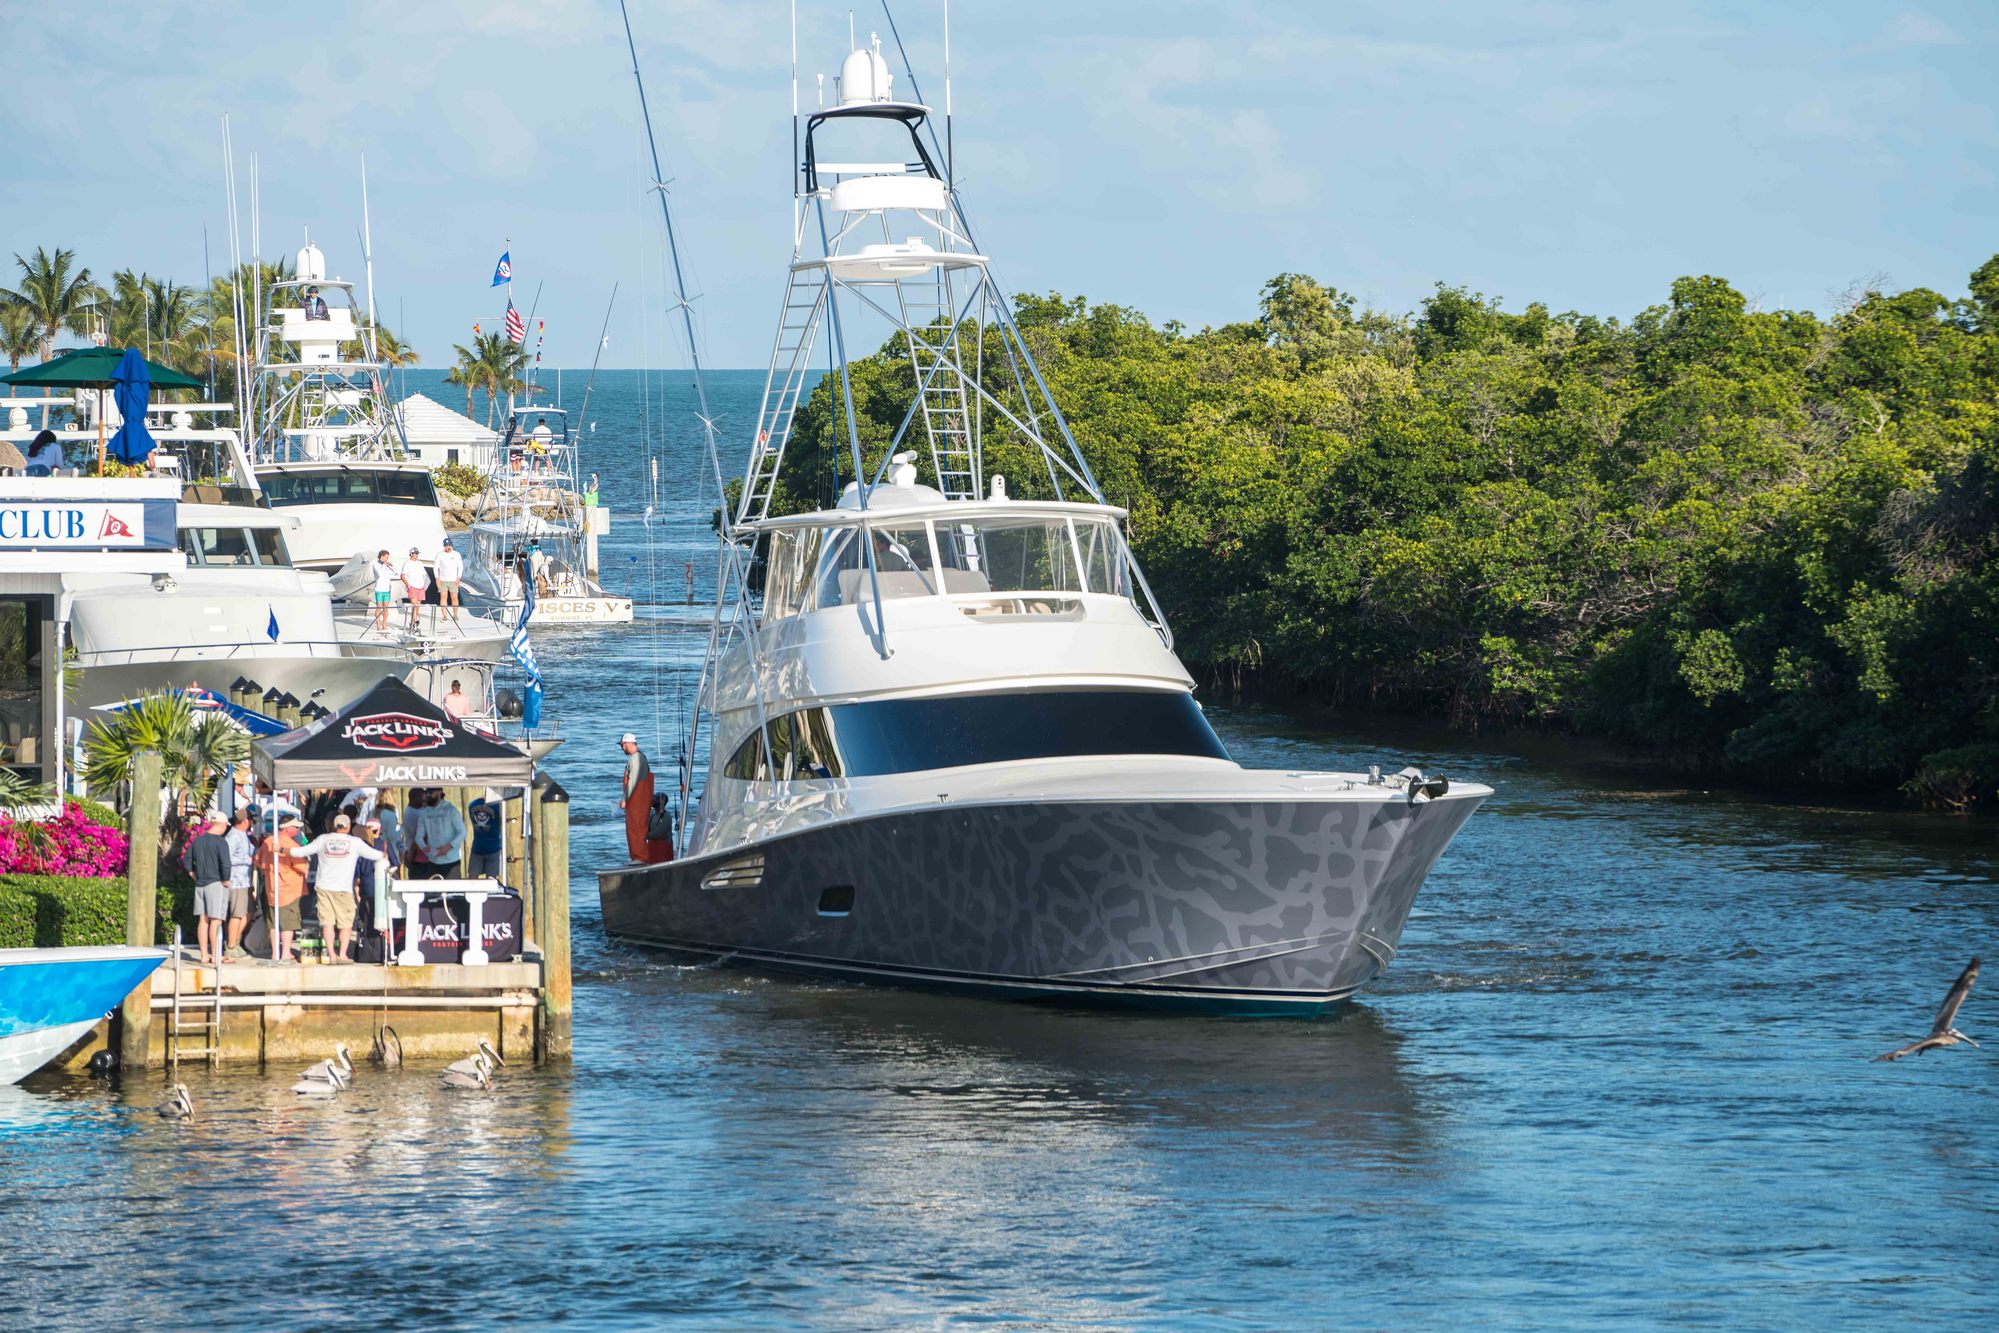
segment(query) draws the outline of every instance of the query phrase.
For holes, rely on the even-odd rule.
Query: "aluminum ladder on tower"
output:
[[[746,485],[738,511],[739,521],[767,518],[808,370],[808,362],[829,293],[830,279],[823,269],[794,272],[788,282],[770,366]]]
[[[940,492],[948,499],[977,499],[980,481],[962,370],[953,352],[961,352],[957,344],[957,311],[949,278],[941,274],[929,280],[927,297],[923,284],[898,284],[898,298],[915,379],[921,391],[920,407]]]
[[[183,1057],[205,1057],[211,1068],[219,1063],[222,1016],[220,968],[213,968],[212,993],[201,1006],[183,1005],[183,951],[180,927],[175,925],[172,942],[173,980],[171,1007],[166,1034],[167,1056],[171,1077],[177,1073],[179,1060]],[[199,1043],[191,1046],[186,1044],[191,1037]]]

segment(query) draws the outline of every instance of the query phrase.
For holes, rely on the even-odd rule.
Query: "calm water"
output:
[[[363,1072],[353,1093],[329,1106],[297,1104],[278,1075],[191,1076],[200,1118],[182,1125],[149,1114],[162,1089],[55,1079],[0,1093],[0,1325],[170,1328],[588,1326],[1277,1327],[1431,1325],[1993,1326],[1999,1237],[1999,1053],[1959,1048],[1888,1066],[1867,1058],[1921,1032],[1965,958],[1999,939],[1999,864],[1993,826],[1658,789],[1626,774],[1515,755],[1450,736],[1215,710],[1226,741],[1246,763],[1349,767],[1411,758],[1498,788],[1432,877],[1385,983],[1335,1021],[1254,1023],[1058,1011],[678,969],[604,942],[588,869],[617,847],[614,735],[628,726],[669,741],[697,652],[699,617],[669,604],[620,635],[543,634],[539,647],[570,742],[550,765],[576,799],[576,1061],[556,1070],[509,1068],[491,1097],[445,1095],[431,1071]],[[707,560],[703,509],[683,493],[648,541],[636,449],[637,377],[600,380],[600,459],[618,522],[606,572],[645,599],[679,596],[684,559]],[[1966,1031],[1999,1038],[1991,976],[1963,1013]],[[739,440],[753,379],[732,378],[716,395]],[[669,486],[682,488],[691,463],[678,430],[664,445]]]

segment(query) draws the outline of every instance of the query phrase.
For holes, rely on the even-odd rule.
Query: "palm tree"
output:
[[[148,277],[145,273],[124,269],[114,272],[108,301],[110,308],[108,329],[111,345],[123,347],[139,346],[150,356],[152,351],[147,345],[149,328]]]
[[[52,257],[44,248],[37,247],[32,261],[16,253],[15,259],[23,277],[14,290],[0,290],[0,301],[27,307],[40,334],[41,360],[49,359],[55,339],[66,329],[77,334],[88,333],[92,303],[107,298],[102,289],[92,282],[89,269],[76,266],[74,251],[57,248]]]
[[[198,713],[185,693],[167,692],[143,696],[109,718],[93,721],[85,749],[84,778],[93,791],[110,791],[130,780],[133,756],[145,749],[161,755],[163,781],[176,800],[169,807],[178,810],[198,810],[207,804],[221,773],[248,755],[248,738],[222,717],[211,713]]]
[[[463,387],[466,394],[465,415],[469,418],[473,410],[473,395],[480,382],[478,355],[461,345],[454,345],[453,349],[457,357],[456,364],[444,375],[445,382]]]
[[[522,374],[528,359],[524,350],[500,333],[482,333],[475,336],[474,357],[479,386],[485,389],[488,397],[487,426],[492,427],[498,396],[517,392],[526,386]]]
[[[0,303],[0,354],[8,359],[10,372],[19,369],[21,360],[35,352],[41,344],[41,332],[30,309],[26,306],[11,302]]]
[[[150,279],[147,284],[147,325],[149,339],[156,339],[157,357],[175,368],[193,371],[198,368],[206,350],[196,345],[205,332],[193,289],[181,286],[168,279]]]
[[[419,354],[415,349],[401,340],[392,330],[378,322],[373,327],[376,355],[389,370],[414,365],[419,362]]]

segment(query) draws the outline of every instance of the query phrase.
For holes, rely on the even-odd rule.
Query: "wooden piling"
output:
[[[522,829],[524,798],[518,790],[508,790],[503,805],[505,827],[503,845],[503,882],[519,891],[524,899],[524,915],[531,938],[539,942],[538,898],[529,882],[527,873],[528,861],[527,840]]]
[[[130,810],[128,816],[129,856],[126,944],[148,948],[156,943],[158,848],[160,821],[161,756],[153,751],[139,751],[132,758]],[[135,1073],[146,1068],[151,1026],[151,978],[141,982],[120,1004],[119,1068]]]
[[[558,783],[544,773],[535,779],[534,836],[533,843],[536,937],[543,954],[542,1018],[542,1059],[569,1059],[572,1049],[571,1012],[571,962],[569,904],[569,795]]]

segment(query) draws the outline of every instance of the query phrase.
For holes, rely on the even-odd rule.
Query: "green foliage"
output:
[[[115,945],[124,943],[128,886],[124,877],[108,879],[16,874],[0,875],[0,948],[37,948]],[[180,924],[184,938],[192,938],[192,890],[159,890],[155,940],[162,944],[170,941],[175,924]]]
[[[0,768],[0,812],[15,812],[24,808],[41,806],[52,799],[50,790],[46,785],[37,783],[16,770],[9,768]]]
[[[1191,667],[1214,681],[1439,713],[1464,726],[1523,723],[1574,728],[1647,747],[1685,766],[1748,780],[1905,791],[1924,802],[1960,806],[1999,800],[1999,256],[1971,275],[1965,300],[1926,290],[1863,293],[1836,316],[1757,309],[1720,277],[1689,276],[1628,322],[1531,306],[1516,314],[1478,293],[1442,285],[1413,317],[1367,310],[1331,284],[1283,273],[1263,288],[1256,321],[1187,333],[1129,310],[1056,295],[1019,297],[1016,315],[1110,502],[1130,509],[1130,535]],[[913,392],[909,359],[898,341],[852,366],[853,423],[830,376],[801,408],[774,504],[779,511],[829,502],[854,474],[853,442],[872,475]],[[988,412],[988,464],[1019,497],[1053,494],[1049,469]]]
[[[447,463],[432,469],[433,482],[439,490],[463,497],[475,497],[482,493],[485,483],[483,475],[475,468],[465,463]]]
[[[84,777],[91,790],[110,792],[129,780],[133,758],[141,751],[151,750],[161,755],[163,783],[190,808],[198,809],[207,802],[223,770],[248,756],[248,737],[216,714],[198,714],[186,695],[174,691],[143,696],[124,709],[92,722],[85,746]]]

